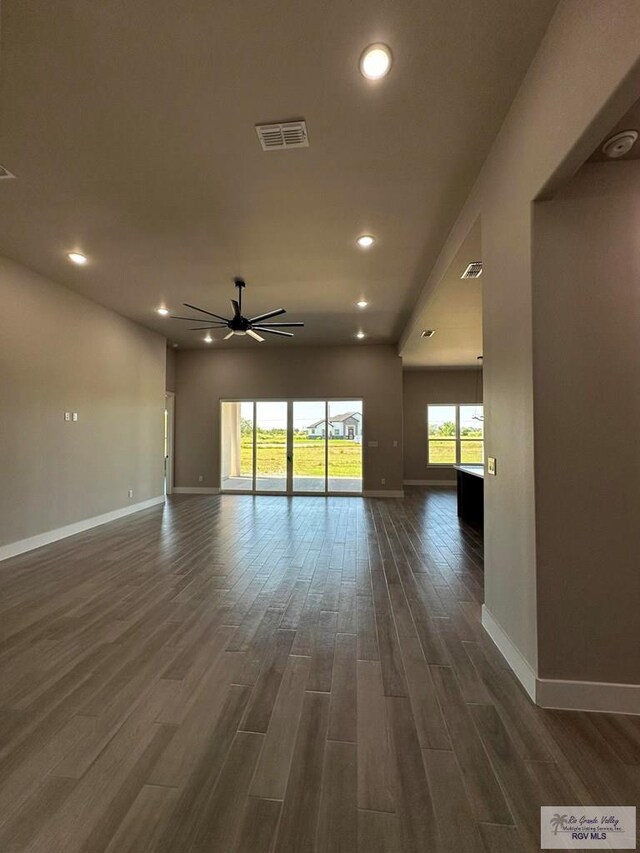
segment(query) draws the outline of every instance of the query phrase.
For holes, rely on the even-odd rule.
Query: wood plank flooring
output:
[[[542,710],[532,705],[479,624],[483,579],[481,543],[474,531],[458,522],[452,490],[412,489],[404,500],[226,495],[174,497],[166,504],[5,562],[1,565],[0,658],[0,852],[5,853],[320,853],[527,853],[539,850],[539,805],[637,804],[640,786],[640,718]]]

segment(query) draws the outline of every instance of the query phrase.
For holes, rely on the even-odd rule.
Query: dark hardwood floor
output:
[[[308,851],[452,853],[514,853],[539,850],[539,805],[636,804],[640,785],[640,718],[542,710],[533,706],[478,623],[483,592],[482,549],[476,533],[458,523],[453,491],[412,489],[405,500],[229,496],[172,498],[166,507],[149,510],[3,563],[0,659],[1,704],[0,851],[44,853],[304,853]]]

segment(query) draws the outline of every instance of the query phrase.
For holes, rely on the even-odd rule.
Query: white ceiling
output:
[[[251,315],[284,305],[288,319],[306,321],[295,343],[350,343],[361,326],[370,342],[397,340],[441,245],[478,172],[555,7],[557,0],[377,0],[305,2],[192,0],[185,4],[155,0],[41,3],[3,0],[1,29],[0,160],[18,178],[0,182],[0,252],[188,346],[201,345],[202,333],[185,332],[186,324],[160,318],[153,310],[162,302],[176,311],[184,300],[227,315],[234,274],[247,278],[246,307]],[[254,130],[255,123],[306,118],[310,148],[263,153]],[[386,80],[372,84],[357,73],[360,50],[376,40],[390,44],[395,58]],[[86,252],[91,264],[72,268],[64,254],[74,248]],[[379,239],[368,253],[354,247],[355,238],[368,231]],[[364,312],[353,306],[363,295],[371,304]]]

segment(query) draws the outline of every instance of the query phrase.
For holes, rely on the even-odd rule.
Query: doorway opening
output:
[[[174,426],[175,404],[175,394],[168,391],[165,395],[164,422],[164,457],[163,480],[163,494],[168,495],[173,493],[174,473]]]
[[[221,490],[225,492],[240,492],[278,494],[362,494],[362,474],[363,400],[221,400]]]

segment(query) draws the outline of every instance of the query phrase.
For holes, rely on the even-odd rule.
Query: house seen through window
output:
[[[483,404],[439,404],[427,406],[428,446],[428,465],[484,464]]]

